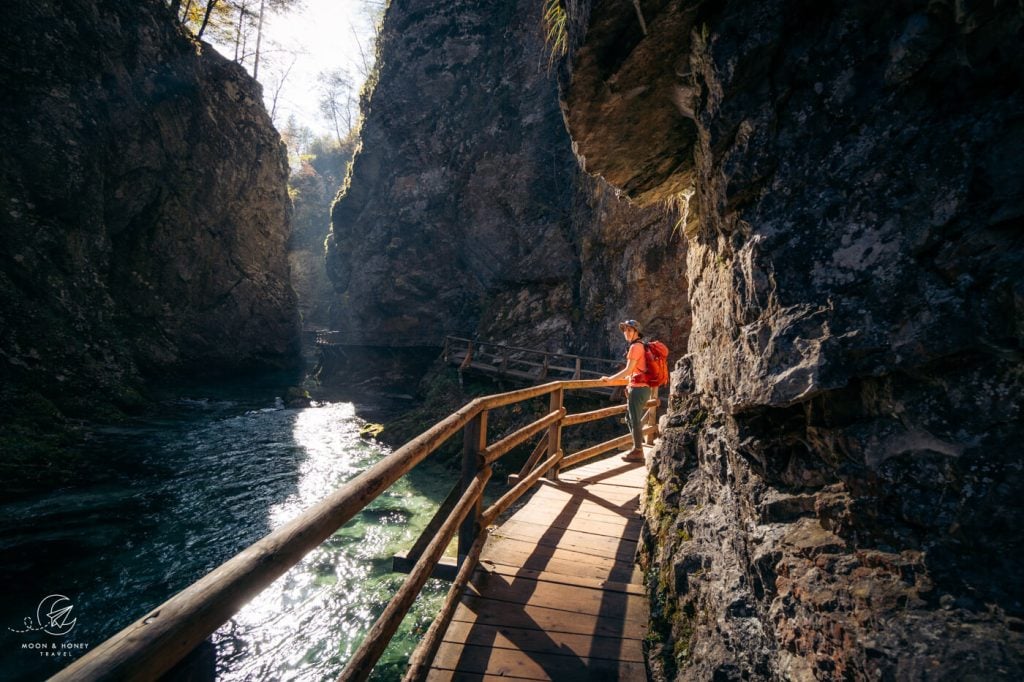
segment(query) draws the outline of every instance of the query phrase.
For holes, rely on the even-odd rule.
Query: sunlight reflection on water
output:
[[[390,572],[391,556],[411,545],[436,508],[437,502],[402,479],[278,580],[247,604],[214,635],[218,650],[218,680],[335,680],[343,665],[405,576]],[[268,509],[270,530],[278,529],[390,452],[384,446],[359,438],[360,422],[351,403],[336,403],[300,410],[294,420],[293,439],[302,450],[294,492]],[[436,612],[446,586],[431,580],[373,675],[378,680],[400,679],[407,654]]]

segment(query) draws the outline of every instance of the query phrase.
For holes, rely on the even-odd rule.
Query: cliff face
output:
[[[329,231],[329,216],[332,203],[345,176],[347,164],[351,159],[353,148],[349,142],[345,145],[332,149],[320,149],[311,161],[302,160],[300,167],[290,175],[289,188],[293,206],[292,231],[289,241],[289,261],[293,286],[296,293],[304,330],[317,330],[330,328],[330,308],[333,297],[333,287],[327,275],[325,264],[324,243]]]
[[[258,85],[240,68],[185,38],[161,2],[126,3],[89,0],[62,2],[19,1],[9,7],[0,34],[0,86],[5,94],[0,111],[4,153],[0,158],[0,231],[5,245],[0,287],[5,304],[0,312],[0,361],[6,399],[32,392],[73,413],[88,413],[94,405],[127,399],[139,372],[150,374],[189,370],[218,371],[288,364],[297,350],[297,318],[285,252],[289,224],[285,153],[263,107]]]
[[[605,172],[637,199],[652,200],[695,188],[688,240],[689,301],[693,317],[688,356],[677,365],[664,438],[653,463],[645,558],[660,640],[650,658],[657,676],[690,679],[1018,679],[1024,672],[1022,537],[1022,342],[1024,338],[1024,173],[1022,11],[1015,4],[736,2],[641,1],[645,33],[632,3],[597,0],[579,15],[572,80],[565,93],[570,131],[589,170]],[[642,109],[625,106],[630,97],[648,102]]]
[[[333,328],[347,332],[349,340],[390,346],[441,345],[445,334],[479,334],[483,339],[602,355],[621,352],[615,322],[625,316],[650,319],[652,329],[677,349],[685,345],[686,325],[665,314],[660,292],[684,290],[685,248],[673,212],[661,208],[641,209],[618,197],[607,185],[579,173],[564,126],[554,76],[549,70],[539,3],[533,1],[428,3],[421,0],[395,0],[389,5],[381,37],[376,85],[364,100],[361,144],[342,195],[334,206],[327,267],[338,294],[332,308]]]

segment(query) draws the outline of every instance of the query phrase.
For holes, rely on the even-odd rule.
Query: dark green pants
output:
[[[643,437],[643,417],[645,410],[645,404],[650,400],[651,394],[651,387],[633,387],[628,390],[628,401],[627,420],[633,441],[633,449],[637,450],[642,449]]]

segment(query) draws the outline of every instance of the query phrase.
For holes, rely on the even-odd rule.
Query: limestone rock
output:
[[[0,228],[7,256],[0,270],[0,291],[5,302],[0,314],[0,370],[6,393],[28,385],[72,412],[88,413],[93,404],[115,401],[140,375],[192,370],[211,372],[289,364],[297,353],[297,318],[284,247],[288,236],[287,166],[283,148],[262,104],[259,86],[239,67],[185,36],[162,3],[116,3],[93,0],[60,1],[9,2],[0,34],[0,86],[5,94],[0,116],[4,152],[0,157]]]
[[[661,679],[1016,679],[1024,675],[1022,528],[1022,323],[1024,192],[1019,160],[1024,149],[1023,13],[1008,3],[717,3],[653,0],[636,3],[595,0],[574,17],[576,53],[565,96],[571,132],[588,169],[602,172],[642,202],[676,192],[687,173],[694,181],[687,273],[692,324],[688,355],[677,367],[663,441],[656,455],[646,551],[655,618],[651,667]],[[625,105],[632,92],[649,102],[642,108]]]
[[[685,345],[687,323],[668,311],[674,304],[664,293],[685,288],[685,247],[677,209],[637,207],[603,183],[579,172],[564,125],[554,70],[549,69],[539,2],[428,2],[417,0],[391,4],[384,20],[376,85],[363,101],[361,144],[345,186],[333,210],[327,267],[337,293],[332,309],[332,327],[345,332],[352,343],[367,342],[389,346],[441,346],[445,334],[471,335],[516,345],[599,356],[619,355],[623,342],[615,324],[626,316],[642,319],[678,353]]]

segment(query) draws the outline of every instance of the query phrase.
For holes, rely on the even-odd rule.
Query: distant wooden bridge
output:
[[[457,538],[458,562],[448,570],[453,583],[438,616],[411,657],[405,680],[489,679],[646,679],[641,647],[648,620],[643,590],[633,560],[641,523],[637,509],[646,477],[646,467],[612,458],[568,470],[602,454],[632,445],[629,433],[567,455],[562,448],[562,429],[624,414],[625,404],[571,415],[564,406],[565,391],[600,387],[599,380],[555,381],[474,400],[390,454],[295,519],[243,551],[57,673],[53,680],[153,680],[194,658],[206,639],[248,602],[451,437],[462,431],[463,450],[461,478],[405,558],[408,576],[347,663],[338,680],[366,680],[428,578],[446,572],[441,558],[452,539]],[[547,401],[546,415],[493,442],[488,439],[488,414],[491,410],[539,399]],[[510,477],[511,488],[484,509],[483,494],[496,460],[540,436],[518,475]],[[656,436],[657,394],[648,403],[644,431],[649,444]],[[503,514],[526,493],[533,493],[528,502],[502,523]]]
[[[446,335],[443,354],[445,363],[458,367],[460,371],[480,373],[495,378],[536,384],[554,380],[572,380],[595,379],[616,373],[625,365],[624,359],[616,360],[544,351]],[[587,389],[616,399],[622,396],[622,388],[601,385]]]

